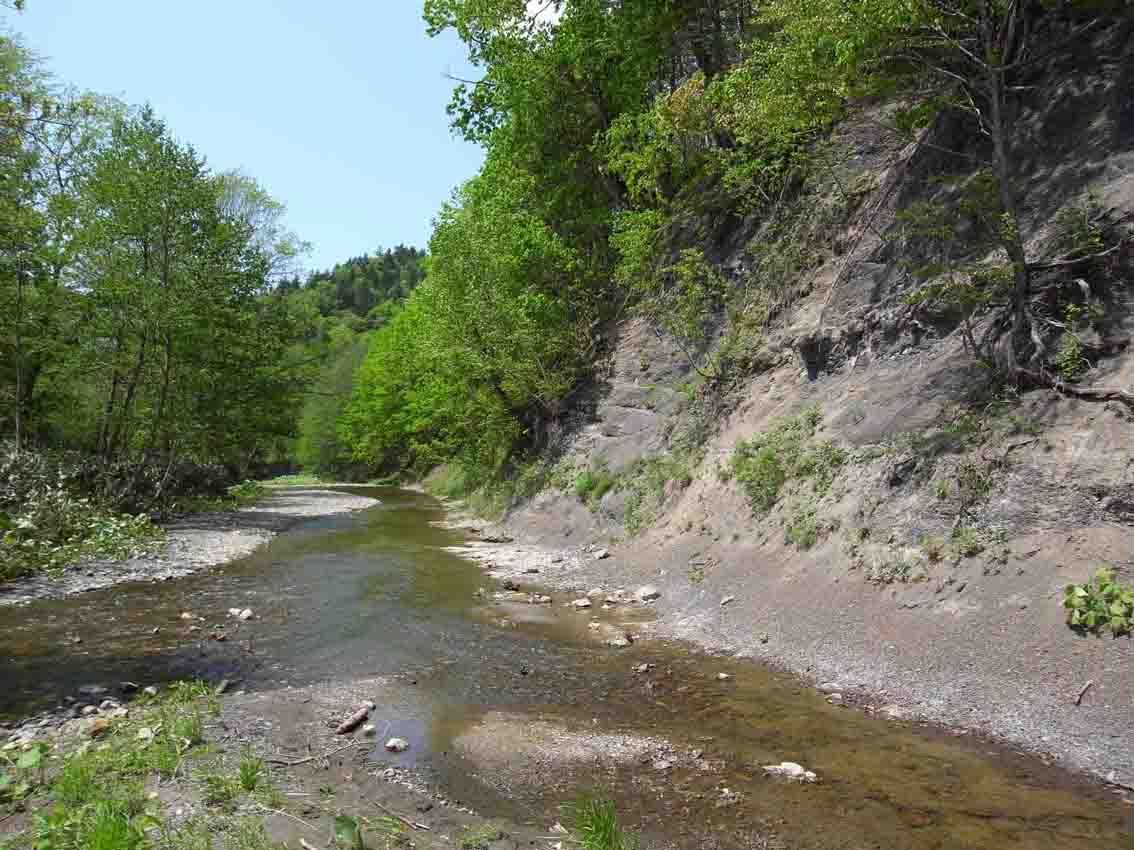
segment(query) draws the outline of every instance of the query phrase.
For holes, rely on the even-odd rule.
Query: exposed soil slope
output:
[[[966,353],[955,319],[912,309],[904,298],[913,286],[895,212],[936,190],[932,178],[957,166],[932,146],[899,143],[879,130],[879,112],[867,110],[835,134],[848,168],[844,183],[871,187],[833,231],[804,230],[800,240],[824,239],[833,248],[798,280],[791,302],[771,324],[753,370],[724,387],[704,383],[641,318],[629,319],[612,331],[613,353],[598,402],[558,454],[569,479],[586,469],[606,469],[617,480],[600,501],[586,504],[571,485],[545,491],[512,512],[504,525],[524,549],[482,551],[505,574],[543,558],[542,581],[588,587],[658,584],[661,632],[760,658],[906,713],[989,733],[1126,786],[1134,785],[1134,640],[1079,636],[1065,625],[1062,588],[1112,564],[1123,582],[1133,582],[1134,421],[1123,403],[1080,401],[1046,388],[1015,394],[988,385],[987,372]],[[1046,81],[1026,115],[1027,173],[1022,175],[1034,257],[1045,257],[1057,211],[1092,197],[1120,228],[1134,222],[1133,42],[1125,36],[1083,47],[1096,53],[1095,71],[1077,56]],[[810,407],[821,417],[813,441],[830,441],[844,452],[828,491],[816,494],[808,481],[786,482],[769,512],[753,511],[740,485],[721,475],[739,442],[770,431]],[[1134,387],[1129,257],[1123,256],[1108,302],[1105,334],[1089,341],[1091,368],[1081,382],[1118,388]],[[709,434],[686,471],[649,491],[657,506],[643,530],[627,527],[629,499],[641,500],[644,459],[675,456],[682,436],[697,428]],[[706,249],[734,281],[745,281],[762,234],[760,221],[744,221],[724,229]],[[956,129],[937,128],[942,146],[965,146]],[[583,548],[598,542],[614,555],[598,561]]]

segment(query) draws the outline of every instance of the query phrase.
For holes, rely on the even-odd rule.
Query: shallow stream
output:
[[[643,641],[625,650],[601,646],[587,627],[590,615],[562,606],[495,606],[476,599],[477,589],[492,586],[478,567],[445,550],[463,538],[438,526],[445,513],[431,498],[405,490],[360,490],[382,504],[358,514],[308,522],[250,557],[218,569],[166,583],[125,585],[64,600],[0,609],[0,716],[19,716],[54,704],[86,683],[150,682],[195,676],[232,680],[251,691],[385,676],[375,722],[411,742],[410,751],[391,763],[419,769],[438,789],[489,816],[548,825],[561,817],[561,805],[585,794],[613,797],[628,824],[675,847],[760,847],[769,833],[791,848],[980,848],[984,850],[1134,847],[1134,806],[1033,759],[969,738],[878,719],[833,704],[792,678],[742,662],[703,655],[682,646]],[[819,774],[818,784],[787,783],[766,777],[760,765],[794,761]],[[258,618],[239,627],[225,612],[250,607]],[[603,615],[641,618],[650,612],[638,606]]]

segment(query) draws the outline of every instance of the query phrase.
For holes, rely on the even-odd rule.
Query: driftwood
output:
[[[370,711],[375,708],[374,703],[368,703],[360,708],[341,723],[336,729],[336,734],[346,734],[351,732],[358,728],[369,716]]]
[[[1093,680],[1088,680],[1085,685],[1081,688],[1074,701],[1076,706],[1081,705],[1083,699],[1087,692],[1094,685]]]
[[[409,827],[416,830],[427,831],[431,831],[431,827],[427,825],[413,821],[377,802],[371,801],[374,806],[389,816]]]

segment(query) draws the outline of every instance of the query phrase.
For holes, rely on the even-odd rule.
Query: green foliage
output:
[[[788,542],[805,551],[815,546],[818,542],[823,530],[817,516],[817,506],[811,501],[800,501],[793,504],[785,529],[785,536]]]
[[[604,467],[600,466],[592,469],[584,470],[575,480],[575,493],[580,500],[585,502],[593,507],[599,503],[606,494],[619,485],[619,477],[612,474]]]
[[[18,456],[13,453],[0,455],[0,581],[42,570],[55,570],[89,557],[121,558],[154,547],[161,539],[161,532],[146,515],[126,515],[82,493],[73,468],[64,461],[25,453]]]
[[[40,779],[33,789],[35,814],[25,835],[38,850],[130,850],[149,846],[166,850],[196,850],[209,845],[202,832],[187,825],[176,829],[162,825],[157,804],[145,797],[145,780],[155,773],[169,779],[184,760],[195,756],[201,750],[201,702],[202,688],[172,689],[167,696],[132,710],[129,718],[115,719],[97,744],[87,743],[68,750],[36,748],[39,764],[34,767]]]
[[[1115,571],[1110,568],[1103,568],[1097,571],[1093,579],[1085,584],[1074,584],[1066,586],[1063,604],[1068,611],[1067,622],[1071,627],[1086,632],[1108,631],[1115,636],[1134,632],[1134,588],[1118,584],[1115,580]]]
[[[239,783],[244,792],[251,794],[260,787],[265,774],[265,764],[262,758],[258,757],[251,749],[246,747],[242,752],[239,767]]]
[[[734,479],[741,485],[754,512],[765,513],[775,505],[786,482],[795,479],[809,481],[813,495],[820,497],[826,494],[846,459],[845,451],[827,441],[815,441],[814,437],[821,420],[819,408],[808,408],[796,417],[779,421],[772,429],[747,441],[737,443],[724,474],[726,479]]]
[[[502,833],[500,829],[490,824],[466,827],[458,841],[458,847],[462,850],[488,850],[491,844],[501,839]]]
[[[341,850],[366,850],[360,826],[354,818],[346,815],[337,815],[334,820],[334,832],[335,846]]]
[[[668,489],[671,485],[681,488],[687,487],[692,481],[694,467],[700,460],[700,452],[678,449],[668,453],[639,460],[625,475],[622,486],[628,493],[626,501],[623,523],[630,534],[636,534],[648,527],[656,518],[663,504]]]
[[[573,811],[573,825],[578,837],[579,844],[585,850],[637,850],[640,841],[637,836],[624,830],[619,823],[615,806],[613,802],[597,800],[583,800],[575,804]]]
[[[465,186],[455,204],[442,210],[431,244],[429,276],[390,323],[375,334],[341,427],[358,460],[377,470],[411,469],[422,472],[443,461],[459,464],[475,485],[506,474],[509,460],[524,446],[538,442],[539,424],[555,411],[586,370],[590,343],[586,335],[589,313],[586,301],[577,298],[578,255],[522,202],[531,180],[513,172],[493,173],[491,160],[486,172]]]

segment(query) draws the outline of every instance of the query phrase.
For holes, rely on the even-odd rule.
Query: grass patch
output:
[[[671,483],[681,488],[687,487],[692,481],[694,468],[700,461],[700,454],[692,451],[681,450],[639,460],[626,474],[623,488],[628,490],[623,523],[630,535],[636,534],[649,527],[656,519],[660,512],[666,496],[666,492]]]
[[[611,801],[591,800],[583,800],[576,804],[573,810],[573,824],[578,836],[579,846],[585,850],[637,850],[640,841],[637,836],[622,829],[618,820],[615,806]]]
[[[462,850],[486,850],[494,842],[501,839],[503,835],[500,829],[490,824],[473,827],[467,827],[462,834],[458,841],[458,847]]]
[[[575,480],[575,494],[582,501],[592,507],[598,505],[606,494],[619,487],[619,477],[611,473],[605,466],[598,466],[582,471]]]
[[[258,482],[265,486],[272,487],[303,486],[314,486],[325,482],[319,476],[311,473],[298,473],[278,476],[274,478],[265,480]]]

